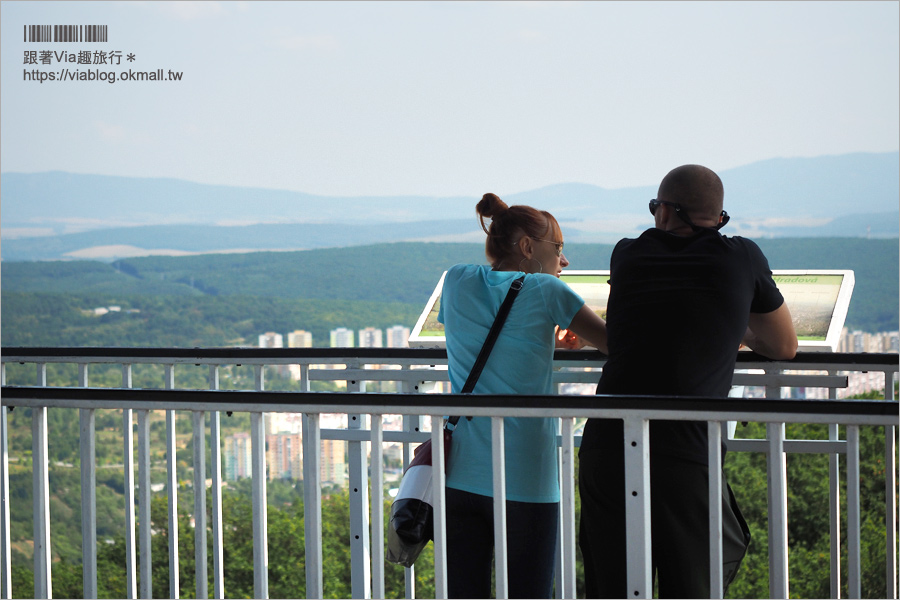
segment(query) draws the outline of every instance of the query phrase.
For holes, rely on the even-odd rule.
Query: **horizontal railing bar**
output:
[[[821,454],[846,453],[846,441],[818,440],[786,440],[784,444],[785,451],[792,453]],[[367,429],[355,430],[333,429],[321,429],[321,439],[368,442],[371,438],[371,431]],[[429,438],[430,434],[426,432],[408,432],[383,430],[383,439],[384,443],[423,443]],[[768,440],[744,439],[728,439],[727,443],[729,451],[750,452],[764,452]],[[580,446],[581,436],[574,437],[576,447]],[[557,436],[557,444],[561,444],[561,436]]]
[[[23,364],[31,362],[93,364],[165,364],[186,365],[253,366],[257,365],[272,366],[307,365],[312,367],[334,365],[343,365],[350,362],[371,365],[405,366],[427,370],[439,365],[446,368],[447,360],[422,357],[415,359],[394,359],[384,357],[365,359],[346,353],[334,358],[320,357],[309,359],[302,359],[294,357],[267,357],[221,358],[206,356],[181,357],[168,355],[150,356],[116,356],[100,355],[85,357],[67,355],[46,357],[42,356],[14,355],[3,356],[2,361],[6,363],[18,363]],[[334,369],[325,368],[321,371],[342,371],[342,368]]]
[[[350,358],[363,361],[394,360],[407,360],[420,364],[425,360],[435,361],[435,364],[446,364],[446,350],[442,348],[194,348],[70,347],[3,347],[0,351],[3,362],[99,362],[128,363],[163,362],[207,364],[240,361],[249,364],[291,364],[296,361],[312,364],[335,362]],[[737,355],[737,369],[766,369],[776,362],[790,370],[823,369],[856,371],[863,367],[890,367],[895,371],[899,369],[897,353],[854,353],[800,352],[791,361],[773,361],[752,352],[740,351]],[[595,350],[556,350],[554,360],[572,364],[605,362],[606,356]]]
[[[371,441],[372,434],[370,429],[321,429],[321,438],[333,440],[352,441],[367,442]],[[387,430],[383,430],[382,435],[384,443],[422,443],[428,440],[430,436],[430,432],[408,432]]]
[[[413,370],[378,369],[343,369],[339,370],[319,369],[310,369],[308,376],[311,381],[344,381],[348,380],[365,381],[408,381],[412,382],[421,381],[448,381],[447,370],[440,371],[428,370],[429,371]],[[427,375],[423,379],[423,374]]]
[[[840,440],[785,440],[784,445],[785,451],[790,453],[823,454],[846,454],[846,441]],[[727,447],[729,452],[766,452],[768,440],[758,439],[727,439]]]
[[[421,370],[378,369],[309,369],[308,376],[311,381],[343,381],[347,380],[368,381],[399,381],[422,382],[449,381],[447,370],[428,370],[425,379]],[[785,374],[772,375],[762,374],[736,373],[733,380],[733,385],[755,386],[775,385],[785,387],[846,388],[848,384],[848,376]],[[553,383],[597,383],[599,373],[594,372],[572,371],[558,371],[553,373]]]
[[[849,423],[865,425],[895,425],[898,420],[898,402],[882,400],[797,400],[793,399],[618,396],[532,395],[492,395],[373,393],[255,391],[157,390],[115,388],[77,388],[2,386],[4,404],[11,406],[66,406],[84,408],[128,407],[134,409],[195,410],[249,412],[287,412],[414,414],[456,414],[474,416],[493,416],[497,415],[620,418],[639,414],[651,419],[682,420],[729,420],[728,415],[740,415],[741,419],[763,422]]]
[[[874,365],[883,366],[893,366],[895,371],[900,367],[900,355],[893,353],[842,353],[820,352],[798,352],[795,358],[787,361],[773,361],[752,352],[739,351],[737,355],[737,368],[744,369],[760,369],[771,368],[773,362],[777,362],[789,370],[804,370],[809,369],[811,365],[826,365],[829,370],[844,370],[857,371],[861,365],[866,366]]]
[[[812,375],[794,374],[763,374],[735,373],[732,381],[732,385],[755,386],[764,385],[784,387],[842,388],[846,388],[848,384],[848,376],[837,376],[810,374]]]
[[[389,382],[444,382],[449,381],[448,371],[444,370],[352,369],[309,369],[307,378],[311,381],[346,381]],[[784,387],[804,387],[844,389],[848,386],[848,376],[803,375],[779,374],[775,375],[738,373],[734,375],[733,385],[758,386],[774,385]],[[590,384],[596,385],[600,373],[579,371],[555,371],[551,377],[555,384],[567,383]]]
[[[428,383],[449,381],[448,371],[444,370],[429,370],[425,372],[417,370],[379,369],[309,369],[308,374],[309,381],[342,381],[397,382]],[[734,374],[733,385],[756,386],[776,385],[783,387],[804,387],[844,389],[849,385],[847,376],[799,375]],[[552,379],[555,384],[572,383],[596,385],[600,374],[593,372],[576,372],[558,371],[553,373]]]
[[[77,362],[84,362],[85,358],[109,360],[115,362],[145,362],[150,361],[170,362],[172,358],[183,362],[198,361],[257,361],[266,362],[284,359],[308,359],[303,362],[326,362],[331,359],[338,359],[352,357],[356,359],[408,359],[421,363],[423,359],[446,360],[446,350],[438,348],[223,348],[178,348],[170,347],[160,348],[138,347],[2,347],[3,361],[30,361],[38,358],[46,362],[57,362],[61,358],[73,359]],[[598,352],[587,351],[592,354],[603,356]]]

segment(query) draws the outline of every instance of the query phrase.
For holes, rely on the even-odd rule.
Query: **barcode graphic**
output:
[[[108,42],[108,25],[25,25],[24,30],[24,41],[33,43],[60,42]]]

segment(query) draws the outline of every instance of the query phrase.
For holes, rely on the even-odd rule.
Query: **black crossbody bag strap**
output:
[[[467,394],[472,392],[477,382],[508,315],[516,297],[524,285],[524,275],[513,281],[505,298],[499,309],[492,326],[461,392]],[[460,417],[455,415],[448,420],[450,425],[455,426]]]

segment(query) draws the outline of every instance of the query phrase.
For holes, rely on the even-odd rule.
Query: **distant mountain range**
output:
[[[484,239],[473,210],[478,198],[413,196],[383,197],[324,197],[292,191],[207,185],[172,179],[135,178],[53,172],[29,174],[4,172],[0,178],[2,186],[2,260],[113,259],[126,257],[342,247],[393,241],[438,241],[479,242]],[[900,152],[767,160],[720,172],[726,191],[726,209],[733,218],[724,233],[757,238],[780,237],[898,237],[900,233]],[[552,211],[562,223],[567,242],[612,243],[623,237],[635,235],[652,224],[645,205],[656,195],[657,185],[616,189],[576,183],[562,183],[514,195],[491,189],[511,204],[529,204]]]

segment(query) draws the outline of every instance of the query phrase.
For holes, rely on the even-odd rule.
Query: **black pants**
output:
[[[667,456],[654,456],[651,460],[651,539],[654,576],[658,583],[658,598],[709,598],[709,509],[708,494],[709,474],[707,466]],[[580,454],[579,481],[581,508],[580,545],[584,556],[586,592],[588,598],[628,598],[627,585],[624,463],[621,456],[614,458],[600,450],[582,450]],[[723,473],[723,548],[726,561],[724,579],[726,586],[733,578],[749,542],[749,532],[725,482]]]
[[[449,598],[492,598],[494,591],[491,585],[491,574],[494,555],[493,498],[446,487],[448,590]],[[507,533],[508,589],[510,598],[550,598],[552,594],[558,527],[559,503],[531,503],[507,501]]]

